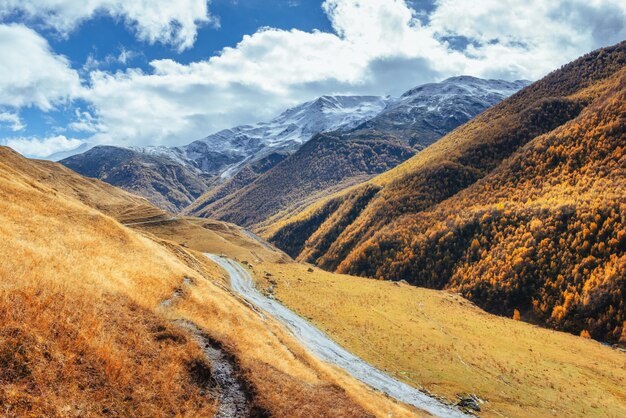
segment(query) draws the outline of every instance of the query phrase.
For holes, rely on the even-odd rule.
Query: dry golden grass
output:
[[[268,278],[276,282],[276,296],[283,303],[324,330],[343,346],[371,363],[413,386],[425,389],[454,401],[458,394],[474,393],[486,400],[481,416],[591,416],[620,417],[626,414],[626,354],[587,339],[488,314],[461,297],[451,293],[331,273],[316,268],[310,273],[307,265],[291,262],[275,262],[275,256],[261,256],[251,267],[261,290],[270,286]],[[174,225],[170,225],[167,235],[172,240],[180,240],[201,249],[211,246],[211,251],[251,260],[241,248],[231,253],[233,243],[191,241],[192,227],[179,236]],[[165,233],[163,226],[157,233]]]
[[[217,409],[216,397],[193,372],[193,364],[207,364],[203,354],[191,336],[171,322],[178,319],[192,321],[233,354],[252,393],[254,406],[274,416],[388,416],[411,416],[417,412],[368,389],[345,374],[317,361],[306,354],[277,323],[262,318],[229,292],[220,281],[221,271],[205,257],[171,242],[165,242],[151,234],[126,228],[113,219],[42,183],[28,173],[41,167],[8,152],[0,161],[0,368],[0,416],[211,416]],[[160,304],[182,285],[183,293],[169,308]],[[98,203],[101,196],[85,187],[82,202]],[[193,285],[183,285],[185,277],[191,279]]]
[[[212,337],[222,342],[235,356],[248,381],[255,388],[258,405],[278,417],[341,416],[392,416],[396,417],[420,415],[417,411],[398,404],[372,391],[340,371],[319,361],[309,354],[277,323],[269,318],[260,316],[257,312],[238,302],[228,289],[210,281],[200,281],[185,289],[187,293],[185,297],[177,301],[169,314],[172,319],[191,318],[200,326],[210,331]]]
[[[286,261],[289,257],[268,249],[265,245],[245,234],[241,228],[233,224],[202,218],[184,217],[180,216],[177,220],[159,223],[141,224],[134,227],[154,234],[162,238],[176,242],[184,247],[203,252],[219,254],[228,254],[241,260],[255,261],[260,260]]]
[[[0,344],[0,412],[10,416],[178,415],[212,414],[216,401],[200,393],[201,388],[193,382],[187,368],[192,359],[202,359],[201,350],[188,338],[176,344],[157,340],[158,331],[172,327],[149,309],[185,275],[193,272],[158,245],[125,229],[113,220],[75,201],[61,197],[45,186],[8,165],[11,161],[3,159],[0,166]]]
[[[53,193],[58,193],[73,198],[114,218],[121,222],[129,222],[163,218],[168,218],[172,216],[155,207],[145,199],[134,195],[96,179],[92,179],[80,176],[71,170],[59,164],[50,161],[38,160],[29,160],[22,158],[10,148],[0,147],[0,161],[2,161],[13,169],[27,174],[28,178],[49,187]]]
[[[600,416],[617,417],[626,415],[626,354],[591,340],[488,314],[456,294],[330,273],[316,268],[311,274],[304,265],[293,263],[285,264],[264,263],[253,266],[261,288],[270,286],[264,273],[269,272],[277,283],[275,293],[278,299],[317,325],[347,348],[380,368],[417,387],[424,388],[453,400],[457,394],[475,393],[488,401],[483,408],[483,416]]]

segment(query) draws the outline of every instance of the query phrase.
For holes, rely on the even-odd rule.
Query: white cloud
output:
[[[99,59],[92,53],[89,54],[81,69],[85,74],[95,70],[105,69],[115,64],[126,66],[128,63],[141,54],[135,51],[122,47],[118,55],[108,54],[103,58]]]
[[[532,0],[521,2],[514,0],[484,0],[468,2],[449,0],[437,0],[437,7],[430,16],[430,29],[438,35],[462,36],[475,40],[476,46],[470,46],[466,53],[468,57],[465,67],[467,72],[483,75],[504,77],[523,76],[530,78],[538,78],[560,65],[594,49],[616,43],[626,38],[626,3],[621,0],[560,0],[556,1]]]
[[[626,36],[624,13],[626,6],[614,0],[564,1],[483,0],[470,2],[439,0],[426,21],[402,0],[325,0],[323,7],[336,33],[289,31],[267,28],[243,37],[241,42],[204,61],[184,65],[168,59],[150,62],[153,70],[147,73],[134,69],[113,73],[95,71],[91,73],[90,88],[83,98],[92,103],[94,114],[102,128],[94,137],[93,141],[135,144],[160,144],[185,143],[219,129],[270,118],[288,106],[325,94],[397,94],[418,84],[461,74],[510,79],[536,79],[562,64],[594,48],[612,43]],[[465,50],[453,48],[449,42],[450,37],[467,37],[472,42]]]
[[[43,138],[21,137],[4,139],[5,145],[12,148],[16,151],[28,157],[35,157],[44,158],[59,152],[72,150],[79,147],[84,142],[78,139],[67,138],[63,135],[59,135]]]
[[[75,109],[75,120],[67,125],[68,129],[75,132],[97,133],[104,130],[106,128],[99,124],[97,119],[92,116],[89,112],[81,111],[79,109]]]
[[[26,17],[27,21],[32,21],[42,26],[51,28],[66,36],[84,21],[90,19],[99,14],[104,14],[114,18],[124,20],[127,25],[134,29],[138,38],[151,43],[157,42],[172,45],[181,51],[194,45],[199,25],[211,23],[218,26],[218,21],[209,14],[208,0],[163,0],[158,2],[143,0],[1,0],[0,5],[0,17],[10,16],[17,11]]]
[[[0,112],[0,126],[8,126],[8,128],[15,132],[20,131],[26,128],[26,126],[21,119],[17,113],[7,112]]]
[[[15,107],[36,106],[44,110],[51,110],[55,104],[65,102],[70,98],[78,94],[80,89],[80,82],[78,73],[71,68],[67,59],[52,52],[46,40],[32,30],[22,25],[16,24],[0,25],[0,106]]]
[[[557,67],[591,50],[626,38],[626,2],[614,0],[556,0],[552,1],[478,0],[470,2],[437,0],[427,16],[410,8],[404,0],[325,0],[323,7],[334,29],[333,33],[265,28],[244,37],[236,46],[227,48],[207,60],[185,64],[166,59],[152,61],[149,72],[131,68],[124,71],[104,71],[102,61],[93,60],[83,71],[88,73],[83,89],[64,58],[52,54],[44,40],[22,26],[3,26],[28,32],[38,49],[41,63],[34,65],[30,63],[31,52],[22,55],[15,47],[2,46],[2,33],[0,29],[0,105],[21,106],[35,104],[45,110],[66,97],[80,98],[89,103],[89,112],[78,112],[68,127],[72,131],[93,133],[91,143],[113,143],[125,145],[182,144],[226,127],[268,119],[288,107],[324,94],[399,94],[415,85],[461,74],[492,78],[519,79],[537,79]],[[210,20],[205,1],[182,0],[189,8],[173,6],[173,0],[151,8],[145,0],[89,0],[82,2],[67,0],[40,0],[35,8],[35,0],[8,0],[29,16],[50,15],[49,23],[61,31],[67,31],[99,11],[123,19],[135,27],[139,36],[151,42],[170,42],[182,48],[192,45],[198,24]],[[123,50],[120,56],[103,58],[117,64],[127,62],[130,56]],[[10,89],[24,80],[26,87],[16,93]],[[32,82],[37,77],[56,82]],[[9,75],[9,82],[1,78],[4,72]],[[172,32],[170,24],[182,29]],[[32,70],[46,67],[46,72]]]

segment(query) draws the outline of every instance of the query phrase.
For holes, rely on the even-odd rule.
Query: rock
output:
[[[463,408],[478,412],[482,411],[481,410],[481,406],[479,406],[485,402],[481,398],[474,394],[468,394],[464,395],[458,395],[459,401],[457,404],[460,408]]]
[[[268,277],[272,277],[273,275],[271,273],[267,272],[265,272],[265,276]]]
[[[310,267],[307,269],[307,272],[312,273],[310,272],[314,272],[314,269]]]

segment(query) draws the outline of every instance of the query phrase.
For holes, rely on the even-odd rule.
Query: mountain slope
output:
[[[170,218],[170,215],[155,207],[145,199],[124,191],[99,180],[87,178],[78,175],[73,171],[57,163],[45,160],[28,160],[20,157],[17,153],[6,147],[0,147],[0,160],[10,164],[13,169],[28,173],[30,178],[48,187],[56,194],[58,193],[77,200],[121,222],[132,222],[147,221]]]
[[[184,211],[197,216],[212,217],[247,226],[260,226],[276,215],[285,216],[330,193],[343,189],[396,166],[446,133],[517,91],[528,83],[521,81],[512,83],[498,80],[485,80],[465,76],[451,78],[442,82],[423,85],[407,92],[398,99],[390,100],[386,108],[375,117],[349,131],[328,133],[314,137],[311,141],[264,174],[240,183],[239,190],[228,184],[228,193],[219,186],[201,197]]]
[[[393,135],[417,150],[423,149],[457,127],[465,123],[477,115],[523,88],[531,83],[522,80],[511,82],[500,80],[487,80],[469,76],[457,76],[445,80],[439,83],[431,83],[419,86],[406,92],[399,98],[390,103],[384,110],[375,117],[367,121],[355,129],[351,136],[358,136],[363,132],[383,132],[389,135]]]
[[[87,177],[97,178],[115,186],[119,187],[150,200],[154,205],[171,212],[175,212],[188,205],[208,189],[209,180],[207,176],[179,161],[163,155],[142,153],[135,150],[106,146],[97,146],[84,153],[73,156],[61,161],[63,165]]]
[[[215,218],[246,226],[257,224],[284,210],[292,211],[297,210],[332,191],[340,190],[368,179],[373,174],[381,173],[394,167],[413,155],[413,149],[395,139],[385,140],[377,135],[372,138],[361,137],[357,140],[346,141],[339,133],[325,133],[318,135],[304,145],[298,151],[245,187],[216,200],[210,195],[204,195],[185,211],[196,216]]]
[[[93,180],[87,180],[55,164],[27,160],[6,148],[0,148],[0,325],[0,402],[3,411],[16,416],[163,416],[213,416],[222,406],[223,379],[215,379],[219,361],[227,361],[252,416],[330,416],[336,413],[345,416],[375,416],[390,409],[400,416],[409,416],[415,413],[355,383],[347,376],[311,358],[277,323],[263,318],[225,289],[219,269],[201,254],[143,232],[126,228],[110,217],[85,204],[107,208],[109,199],[103,188],[115,195],[116,189]],[[222,360],[207,355],[207,346],[219,353]],[[53,174],[39,181],[47,165]],[[120,191],[116,201],[129,196]]]
[[[510,315],[518,308],[526,318],[573,332],[589,331],[594,338],[616,341],[622,338],[624,314],[624,234],[624,146],[624,67],[626,63],[626,43],[590,53],[511,97],[455,131],[400,166],[355,189],[311,207],[300,214],[267,230],[272,242],[304,260],[313,261],[327,269],[395,280],[404,279],[414,284],[462,291],[464,295],[490,311]],[[366,202],[350,196],[364,194],[367,187],[377,190]],[[347,212],[353,212],[349,221],[344,221]]]

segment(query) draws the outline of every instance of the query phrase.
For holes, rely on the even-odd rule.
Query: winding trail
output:
[[[233,357],[226,352],[219,343],[208,336],[193,322],[186,320],[174,320],[176,325],[188,331],[203,352],[210,365],[210,377],[201,372],[197,372],[206,385],[206,389],[212,389],[209,380],[213,380],[217,387],[218,395],[218,409],[215,418],[238,418],[251,416],[252,406],[248,398],[246,384],[241,377]],[[192,279],[185,277],[181,286],[176,288],[169,298],[161,302],[162,307],[169,308],[179,299],[183,297],[185,287],[193,285]]]
[[[463,412],[452,406],[447,405],[404,383],[397,380],[369,364],[343,348],[333,341],[323,332],[278,302],[263,295],[256,289],[253,281],[247,270],[238,263],[227,258],[211,254],[206,254],[209,258],[217,263],[229,274],[232,289],[258,308],[285,324],[292,333],[306,348],[320,359],[329,363],[339,366],[355,378],[375,389],[380,391],[399,401],[416,407],[438,417],[468,417]]]

